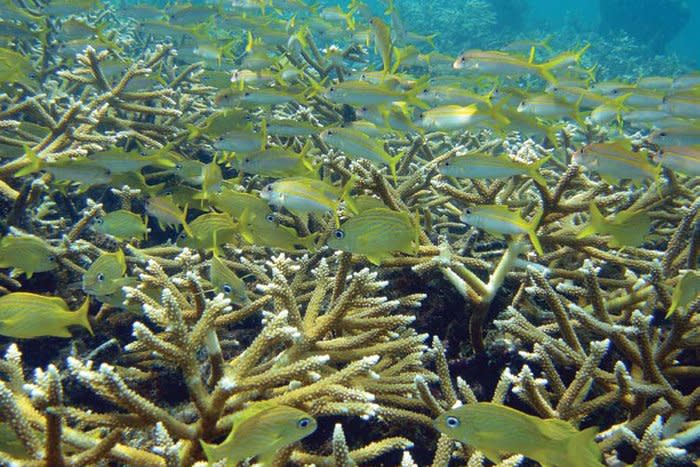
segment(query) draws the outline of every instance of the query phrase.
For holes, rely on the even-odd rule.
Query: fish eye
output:
[[[145,157],[146,155],[146,151],[140,151],[139,153],[140,155]]]
[[[55,262],[56,260],[56,256],[54,255],[50,255],[49,257],[48,255],[48,260],[51,262]]]
[[[451,428],[455,428],[459,426],[460,422],[458,418],[453,416],[448,416],[446,419],[446,425]]]
[[[667,135],[667,133],[665,132],[661,132],[660,131],[659,136],[664,137],[668,136]]]
[[[223,135],[218,137],[218,141],[222,141],[224,140],[224,136]]]
[[[312,419],[304,417],[306,418],[301,418],[297,423],[298,428],[299,428],[303,429],[308,427],[311,423],[311,420]]]
[[[331,130],[328,130],[327,133],[328,136],[331,136],[335,133]]]
[[[244,163],[249,163],[250,161],[250,159],[249,158],[245,158],[244,161]]]
[[[619,93],[619,90],[618,89],[614,89],[610,92],[615,95]]]
[[[105,279],[105,277],[103,273],[98,273],[96,277],[97,281],[99,282],[103,282]]]
[[[103,224],[104,220],[101,218],[96,218],[95,221],[96,224],[101,225]]]
[[[266,216],[266,220],[269,222],[275,222],[276,219],[275,218],[274,214],[271,213]]]
[[[249,92],[245,92],[244,95],[244,97],[248,97],[252,94]]]
[[[178,163],[175,165],[175,169],[178,170],[182,170],[183,166],[182,164]]]
[[[329,90],[329,92],[335,92],[335,87],[330,87]]]
[[[465,211],[465,214],[469,215],[472,214],[472,210],[471,208],[467,208]]]
[[[339,230],[335,230],[333,234],[336,239],[340,240],[344,238],[345,234],[343,230],[337,229]]]
[[[224,284],[222,287],[223,291],[227,294],[231,294],[232,292],[232,287],[228,284]]]
[[[460,59],[460,60],[462,63],[466,61],[466,59],[463,55]]]
[[[450,165],[450,162],[448,161],[444,161],[443,166],[444,166],[446,167]]]
[[[112,173],[113,172],[109,169],[105,169],[105,174],[107,175],[111,175]]]

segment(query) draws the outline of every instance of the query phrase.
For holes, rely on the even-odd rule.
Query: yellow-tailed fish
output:
[[[567,422],[559,419],[544,419],[530,415],[500,404],[485,402],[467,404],[447,411],[435,419],[433,426],[442,433],[481,452],[492,462],[498,464],[502,456],[513,454],[520,454],[549,467],[603,467],[601,450],[595,442],[597,427],[592,427],[579,431]]]
[[[147,200],[145,208],[147,213],[156,219],[161,227],[165,225],[182,225],[185,232],[190,236],[194,236],[186,221],[187,215],[187,204],[183,211],[175,204],[170,196],[155,196]]]
[[[138,171],[145,167],[150,166],[163,169],[170,169],[175,167],[176,161],[169,157],[169,152],[162,153],[158,151],[151,153],[142,153],[135,151],[125,151],[121,148],[115,147],[110,149],[91,154],[87,157],[97,165],[107,170],[113,174],[118,174],[128,172]]]
[[[245,210],[264,216],[272,212],[267,203],[258,196],[253,194],[237,191],[233,189],[226,188],[212,196],[211,201],[212,205],[219,210],[230,215],[235,219],[239,219]]]
[[[327,242],[329,247],[335,249],[366,256],[371,263],[378,265],[385,259],[392,257],[394,252],[400,252],[412,255],[417,253],[419,245],[419,226],[415,219],[407,213],[380,207],[364,211],[350,218],[332,233]]]
[[[550,70],[559,63],[534,64],[521,57],[508,54],[504,52],[494,51],[472,50],[463,53],[453,62],[453,69],[459,69],[472,70],[481,73],[500,76],[519,76],[529,74],[535,74],[550,82],[556,82],[556,79]]]
[[[370,19],[370,24],[372,28],[374,37],[375,49],[381,57],[383,66],[384,73],[389,73],[392,68],[392,64],[393,46],[391,38],[391,31],[388,25],[380,18],[375,16]]]
[[[238,153],[245,153],[260,150],[264,147],[266,140],[266,134],[263,132],[254,132],[252,128],[240,129],[232,130],[218,136],[215,140],[213,145],[215,149],[226,151],[230,151]]]
[[[278,180],[265,186],[260,193],[260,197],[278,208],[284,208],[297,215],[304,217],[311,213],[324,214],[330,213],[334,214],[341,200],[351,187],[351,182],[342,190],[321,180],[304,177],[292,177]]]
[[[301,249],[305,249],[313,251],[316,249],[316,240],[318,236],[318,232],[305,237],[300,237],[296,230],[293,228],[280,224],[275,214],[268,210],[260,213],[252,212],[246,209],[243,213],[239,221],[239,231],[244,240],[251,244],[261,246],[276,248],[286,251],[295,251]]]
[[[356,110],[356,116],[369,121],[378,126],[383,126],[392,131],[398,131],[406,133],[423,133],[422,129],[415,125],[412,121],[408,111],[401,103],[394,103],[387,107],[382,106],[376,107],[369,107],[365,106]]]
[[[689,270],[684,273],[675,287],[672,296],[672,302],[666,315],[666,318],[670,317],[679,307],[685,307],[699,297],[700,293],[700,273],[693,270]]]
[[[353,16],[355,12],[355,8],[351,6],[351,7],[346,13],[341,7],[337,6],[331,6],[323,8],[319,13],[319,16],[323,19],[330,22],[345,22],[349,30],[355,30],[355,22]]]
[[[544,119],[556,119],[568,117],[583,125],[583,119],[579,113],[578,105],[569,103],[564,100],[548,94],[538,94],[521,101],[517,108],[518,112],[529,114]]]
[[[83,274],[82,285],[83,291],[90,295],[99,296],[113,294],[122,287],[121,280],[126,272],[127,268],[124,252],[120,249],[112,253],[105,253],[96,258],[85,273]]]
[[[0,268],[13,268],[15,273],[23,273],[30,279],[34,273],[54,270],[58,267],[56,250],[42,239],[33,235],[27,235],[23,234],[18,236],[6,236],[0,239]]]
[[[488,179],[521,175],[526,175],[531,177],[539,184],[547,187],[547,183],[543,176],[539,174],[539,170],[550,158],[550,156],[542,158],[535,162],[530,164],[516,161],[506,155],[498,157],[489,154],[477,153],[454,157],[444,161],[438,167],[439,172],[447,176],[452,176],[460,178],[481,178]]]
[[[680,125],[672,124],[672,125],[653,131],[649,136],[649,141],[660,146],[681,146],[696,145],[700,144],[700,126],[693,124],[684,124]]]
[[[637,87],[647,89],[654,89],[664,91],[670,90],[673,84],[674,79],[672,77],[654,76],[650,76],[646,77],[641,77],[637,82]]]
[[[221,460],[226,460],[227,465],[235,465],[248,458],[257,457],[258,463],[266,466],[281,449],[313,433],[317,426],[315,419],[306,412],[289,406],[261,402],[253,404],[234,414],[232,429],[226,439],[219,445],[208,444],[202,441],[201,444],[210,465]]]
[[[694,92],[692,93],[686,93],[667,95],[663,97],[662,102],[659,107],[660,110],[663,110],[675,116],[686,118],[696,119],[700,118],[700,94]]]
[[[385,105],[394,102],[404,102],[422,108],[427,108],[427,105],[417,97],[421,89],[419,86],[409,91],[397,90],[391,86],[386,84],[375,84],[363,81],[343,81],[345,82],[335,84],[327,89],[323,94],[324,97],[335,103],[357,106],[368,106]]]
[[[89,299],[85,300],[78,310],[71,312],[65,301],[58,297],[52,297],[23,292],[14,292],[0,297],[0,335],[16,338],[32,338],[46,336],[63,337],[68,338],[72,336],[67,327],[72,326],[82,326],[93,334],[88,318],[89,304]]]
[[[250,129],[250,122],[251,118],[246,110],[236,109],[224,109],[216,112],[206,119],[204,123],[198,126],[190,125],[188,128],[190,132],[188,139],[194,139],[203,135],[210,139],[214,140],[230,131],[237,130],[243,130]]]
[[[392,176],[396,181],[396,167],[398,163],[404,155],[404,153],[394,156],[389,155],[384,148],[384,146],[363,133],[356,130],[345,128],[330,128],[323,131],[320,135],[321,139],[327,144],[332,147],[343,152],[349,158],[354,160],[361,159],[366,159],[376,164],[385,165],[389,166]]]
[[[658,161],[662,166],[677,172],[692,176],[700,176],[700,145],[692,145],[688,146],[665,146],[660,148],[657,154]]]
[[[595,143],[584,146],[575,152],[572,157],[572,162],[583,166],[587,169],[598,173],[607,183],[616,184],[622,179],[628,179],[639,186],[644,179],[656,180],[660,172],[660,167],[655,165],[648,160],[647,151],[643,150],[635,151],[628,140],[620,140],[603,143]]]
[[[577,238],[584,238],[593,234],[610,235],[611,239],[608,243],[610,247],[616,248],[625,246],[636,247],[642,244],[651,224],[651,220],[648,214],[642,211],[622,211],[614,214],[613,218],[609,220],[603,215],[595,203],[590,203],[590,216],[589,225],[577,234]]]
[[[259,175],[269,177],[279,177],[302,176],[315,177],[318,169],[307,157],[307,153],[311,147],[310,138],[300,154],[289,149],[277,146],[246,154],[237,159],[239,170],[245,173]]]
[[[247,294],[247,289],[244,281],[235,274],[218,255],[214,254],[209,263],[209,279],[215,290],[219,293],[223,293],[225,297],[229,298],[232,303],[239,305],[245,305],[251,302]]]
[[[527,234],[533,246],[538,254],[543,255],[544,252],[537,236],[536,231],[543,211],[539,211],[531,221],[524,220],[518,212],[511,211],[507,206],[499,205],[480,205],[467,208],[459,219],[466,224],[482,229],[494,235],[514,235]]]
[[[317,134],[323,129],[316,126],[309,122],[290,119],[275,119],[267,121],[267,132],[269,135],[283,137],[305,137]]]
[[[478,104],[487,106],[491,106],[491,94],[485,95],[478,94],[462,88],[451,86],[443,85],[441,86],[432,86],[423,90],[418,96],[422,100],[429,104],[434,106],[445,105],[450,105],[467,106],[473,104]]]
[[[141,240],[147,237],[148,231],[148,227],[141,216],[130,211],[122,209],[110,212],[102,216],[97,217],[94,222],[94,228],[97,232],[110,235],[121,241],[134,239]]]
[[[211,212],[203,214],[192,220],[189,224],[190,232],[183,232],[178,240],[178,245],[196,249],[203,249],[209,251],[217,249],[219,245],[232,242],[234,234],[238,231],[238,227],[227,213],[219,213]]]
[[[484,107],[477,104],[472,104],[467,106],[450,105],[440,106],[421,112],[415,123],[419,127],[429,131],[446,131],[463,130],[470,127],[489,128],[496,129],[501,128],[509,122],[508,118],[497,111],[490,107]]]

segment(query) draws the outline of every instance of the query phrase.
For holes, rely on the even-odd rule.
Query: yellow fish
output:
[[[317,426],[315,419],[304,411],[292,407],[265,402],[260,402],[247,407],[234,415],[233,427],[227,438],[220,445],[212,445],[201,440],[201,444],[210,465],[220,460],[227,459],[227,465],[234,465],[248,458],[257,457],[259,464],[268,465],[276,453],[281,449],[313,433]]]
[[[98,296],[108,295],[114,293],[120,289],[123,281],[120,281],[126,272],[127,267],[123,251],[121,249],[111,253],[105,253],[99,256],[90,266],[83,276],[83,291],[91,295]]]
[[[530,222],[523,219],[519,213],[511,211],[507,206],[497,205],[481,205],[467,208],[459,219],[466,224],[482,229],[492,234],[499,235],[512,235],[527,234],[529,237],[534,248],[539,255],[543,255],[544,253],[536,233],[542,212],[541,210]]]
[[[217,292],[222,293],[235,304],[244,305],[250,303],[250,299],[247,294],[247,289],[244,281],[235,274],[224,262],[218,255],[214,254],[209,263],[209,279],[212,285]]]
[[[685,307],[697,298],[700,293],[700,273],[693,270],[689,270],[683,275],[674,289],[672,297],[672,303],[666,315],[666,318],[670,317],[678,307]]]
[[[567,422],[559,419],[544,419],[530,415],[500,404],[485,402],[479,402],[452,409],[440,415],[434,422],[434,427],[442,433],[482,452],[492,462],[498,464],[502,454],[521,454],[538,462],[543,466],[556,467],[605,467],[601,460],[602,454],[594,439],[598,430],[595,426],[579,431]]]
[[[72,337],[68,329],[69,326],[83,326],[93,335],[88,316],[89,306],[89,299],[85,300],[78,310],[71,312],[64,300],[58,297],[48,297],[32,293],[20,292],[14,292],[0,297],[0,335],[17,338],[31,338],[44,336],[67,337]]]
[[[408,213],[395,211],[388,208],[374,208],[360,213],[344,222],[340,228],[334,231],[328,242],[328,246],[335,249],[366,256],[371,263],[379,265],[383,259],[390,258],[395,251],[415,255],[419,246],[418,242],[419,228],[417,224]]]
[[[638,211],[634,212],[624,211],[615,214],[612,220],[606,219],[594,203],[590,204],[590,223],[582,231],[578,233],[577,238],[583,238],[591,235],[595,233],[612,236],[612,239],[608,242],[609,246],[614,247],[628,246],[635,247],[639,246],[644,241],[644,237],[648,232],[651,221],[649,217],[646,213]]]
[[[6,236],[0,240],[0,268],[13,268],[18,272],[22,272],[26,274],[27,278],[31,278],[34,273],[50,271],[57,268],[57,262],[56,253],[49,244],[40,238],[32,235],[23,235],[19,236]]]

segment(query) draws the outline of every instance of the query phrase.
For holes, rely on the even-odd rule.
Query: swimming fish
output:
[[[247,289],[244,281],[236,275],[215,252],[209,263],[209,279],[215,290],[219,293],[223,293],[225,297],[229,298],[232,303],[239,305],[245,305],[251,302],[247,294]]]
[[[16,236],[6,236],[0,239],[0,268],[14,268],[16,273],[23,273],[30,279],[35,272],[44,272],[53,270],[58,267],[56,251],[47,243],[42,239],[33,235],[24,234]]]
[[[642,244],[651,224],[651,220],[648,214],[642,211],[633,211],[627,210],[616,213],[611,220],[605,218],[595,203],[590,203],[590,218],[589,225],[577,234],[577,238],[584,238],[593,234],[608,235],[612,237],[608,243],[610,247],[620,247],[625,246],[636,247]]]
[[[417,253],[419,245],[419,227],[417,221],[407,213],[380,207],[361,212],[345,221],[340,227],[333,232],[327,243],[330,248],[366,256],[371,263],[377,265],[381,264],[382,260],[392,257],[394,252],[400,252],[412,255]]]
[[[572,162],[583,166],[587,169],[598,173],[605,182],[611,184],[617,184],[622,179],[628,179],[637,185],[641,185],[642,180],[649,179],[655,180],[660,175],[660,168],[649,161],[645,150],[635,151],[629,141],[625,140],[587,144],[572,154]]]
[[[95,259],[83,276],[83,291],[91,295],[98,296],[109,295],[114,293],[122,287],[122,279],[127,269],[124,252],[120,249],[115,252],[104,253]]]
[[[187,215],[187,204],[183,211],[175,204],[171,197],[167,196],[157,196],[149,198],[146,202],[146,212],[157,219],[161,227],[165,225],[182,225],[185,232],[190,236],[194,236],[186,221]]]
[[[92,336],[93,332],[88,318],[89,304],[89,298],[85,300],[78,310],[70,311],[65,301],[58,297],[51,297],[25,292],[14,292],[0,297],[0,335],[17,338],[30,338],[46,336],[63,337],[68,338],[72,336],[68,329],[69,326],[81,326],[87,329]]]
[[[121,209],[107,213],[103,216],[97,217],[94,222],[95,231],[104,234],[112,235],[118,240],[128,240],[132,239],[143,240],[148,235],[148,228],[142,217],[130,211]]]
[[[543,176],[538,173],[539,168],[549,161],[550,157],[545,157],[531,164],[527,164],[516,161],[507,156],[496,157],[488,154],[476,153],[454,157],[444,161],[439,165],[438,170],[441,174],[461,178],[483,178],[488,179],[521,175],[527,175],[534,179],[537,183],[543,186],[548,185]]]
[[[529,415],[504,405],[487,402],[479,402],[464,405],[447,411],[435,419],[434,427],[442,433],[482,452],[492,462],[498,464],[503,454],[521,454],[544,465],[554,467],[603,467],[601,450],[594,441],[598,428],[592,427],[579,431],[567,422],[559,419],[544,419]]]
[[[239,231],[244,240],[249,243],[255,245],[276,248],[286,251],[295,251],[301,249],[305,249],[313,251],[316,249],[316,241],[319,234],[318,232],[313,233],[305,237],[300,237],[298,233],[294,228],[280,224],[276,215],[268,209],[264,212],[256,212],[246,209],[241,216],[239,220]]]
[[[281,449],[308,436],[316,430],[317,424],[314,418],[304,411],[292,407],[266,402],[261,402],[253,404],[234,414],[232,429],[226,439],[218,445],[209,444],[201,440],[201,445],[210,464],[226,458],[227,465],[234,465],[250,457],[257,457],[259,463],[267,466],[274,456]]]
[[[543,255],[544,252],[537,236],[536,231],[543,211],[539,211],[530,222],[523,219],[519,213],[511,211],[507,206],[499,205],[480,205],[467,208],[459,219],[466,224],[482,229],[492,234],[499,235],[512,235],[527,234],[533,246],[538,254]]]
[[[675,287],[672,296],[672,302],[666,315],[666,318],[670,317],[679,307],[685,307],[696,299],[700,294],[700,273],[693,270],[689,270],[684,273]]]

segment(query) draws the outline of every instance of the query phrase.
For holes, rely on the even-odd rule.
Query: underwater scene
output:
[[[0,466],[305,467],[605,467],[700,467],[700,0],[358,0],[334,1],[298,0],[0,0]]]

